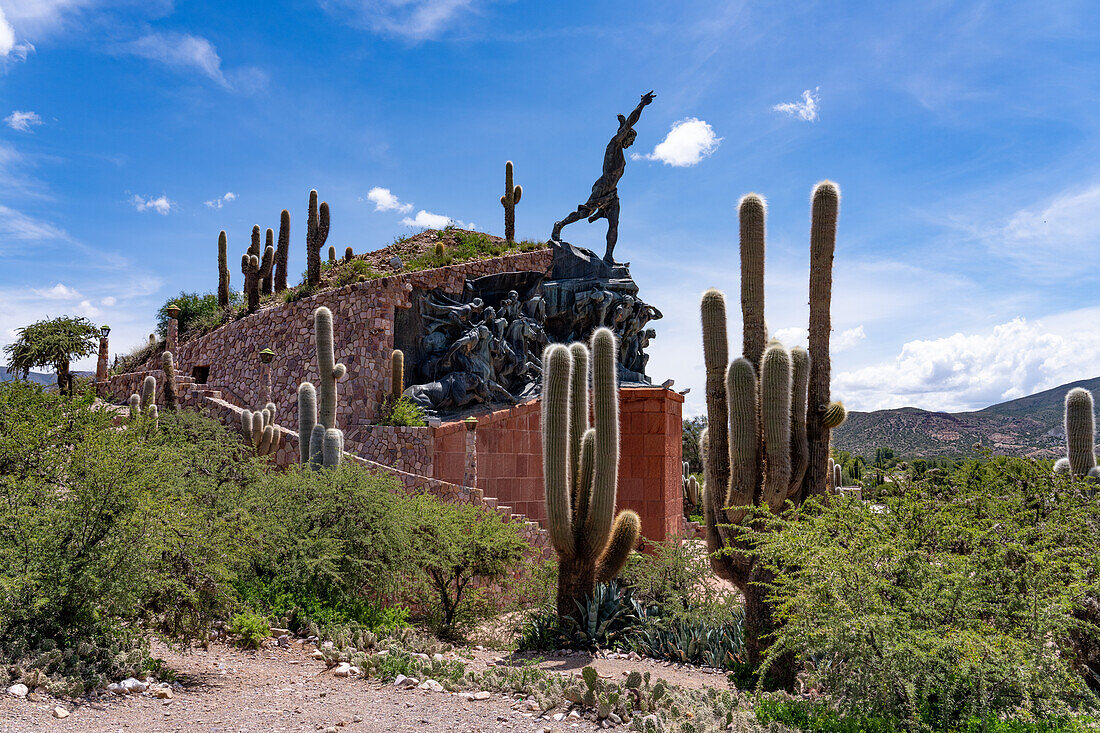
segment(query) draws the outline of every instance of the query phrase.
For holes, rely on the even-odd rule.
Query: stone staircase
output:
[[[197,384],[191,376],[177,376],[177,389],[182,403],[193,407],[210,406],[220,408],[213,411],[220,414],[226,405],[239,410],[248,409],[235,404],[225,397],[224,390],[203,384]],[[471,502],[485,506],[507,521],[521,523],[531,531],[542,531],[541,523],[528,519],[525,514],[513,513],[512,507],[499,504],[496,498],[484,495],[483,490],[473,487],[460,487],[468,491]],[[390,473],[406,474],[398,469],[366,459],[353,453],[346,453],[355,460],[386,471]],[[284,432],[297,433],[284,428]],[[421,478],[433,480],[428,477]]]

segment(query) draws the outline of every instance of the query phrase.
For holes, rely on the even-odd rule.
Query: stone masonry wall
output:
[[[670,390],[651,388],[623,388],[620,393],[620,422],[621,434],[618,495],[618,509],[633,509],[641,516],[643,536],[654,541],[684,535],[682,507],[682,396]],[[500,503],[546,526],[546,512],[543,491],[539,400],[532,401],[477,417],[477,486]],[[435,430],[434,476],[445,481],[461,482],[465,463],[465,426],[460,422],[450,422]]]
[[[382,395],[390,389],[390,357],[394,342],[394,311],[410,307],[412,290],[440,288],[456,296],[462,292],[465,280],[495,273],[527,270],[545,272],[551,267],[552,253],[546,249],[359,282],[291,303],[268,307],[179,346],[175,358],[178,375],[189,377],[196,366],[209,366],[207,386],[223,391],[227,401],[252,410],[262,406],[259,351],[270,347],[276,354],[271,364],[272,398],[283,421],[296,412],[298,385],[303,381],[317,381],[312,311],[323,304],[333,312],[335,357],[346,364],[348,373],[338,384],[337,426],[345,432],[345,444],[350,452],[382,457],[393,443],[393,435],[373,429]],[[423,447],[406,449],[397,459],[411,468],[430,464],[430,441],[423,441]],[[132,374],[113,376],[104,390],[122,402],[134,391]]]

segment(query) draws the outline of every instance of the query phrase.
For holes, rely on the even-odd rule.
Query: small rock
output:
[[[569,718],[578,719],[581,717],[580,713],[575,709],[570,711],[567,717]]]
[[[324,660],[325,658],[323,652],[319,650],[315,650],[312,655],[313,659],[318,660]]]
[[[68,710],[59,706],[53,709],[52,713],[54,717],[61,719],[67,718],[70,714]]]
[[[158,699],[173,699],[174,695],[171,689],[166,687],[162,687],[153,690],[153,695]]]
[[[148,687],[147,683],[132,677],[123,680],[120,684],[123,689],[129,694],[138,694],[146,691]]]
[[[270,630],[272,636],[278,638],[279,636],[288,635],[290,630],[275,627],[272,627]]]
[[[491,693],[485,690],[474,693],[471,697],[472,700],[486,700],[491,697]]]
[[[345,662],[338,665],[334,672],[335,677],[345,678],[350,676],[351,665]]]
[[[563,713],[558,713],[554,714],[553,719],[557,722],[559,722],[565,719],[566,715]]]
[[[334,643],[330,640],[326,640],[321,644],[321,648],[326,649],[334,649]]]
[[[108,685],[108,691],[116,695],[123,695],[127,694],[126,690],[118,683],[112,683]]]
[[[18,683],[8,687],[8,693],[13,696],[19,698],[25,698],[28,693],[28,686]]]
[[[278,636],[277,641],[278,646],[288,648],[290,643],[288,635],[284,634]]]
[[[395,255],[390,259],[389,264],[393,269],[401,269],[403,266],[403,262],[399,256]]]
[[[351,666],[349,671],[351,675],[353,675],[357,676],[362,674],[361,670],[357,667],[355,666]]]
[[[42,698],[35,692],[31,691],[26,696],[26,700],[32,702],[41,702]]]
[[[334,726],[330,726],[323,728],[321,733],[337,733],[337,728]]]
[[[354,715],[352,721],[354,723],[358,723],[363,721],[362,717],[358,715]]]

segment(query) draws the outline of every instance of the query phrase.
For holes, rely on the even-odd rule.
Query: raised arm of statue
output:
[[[643,108],[651,103],[655,97],[654,91],[642,95],[640,103],[637,106],[624,121],[620,115],[621,129],[626,129],[631,128],[638,122]]]

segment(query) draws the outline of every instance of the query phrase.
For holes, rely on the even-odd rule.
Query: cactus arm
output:
[[[299,441],[300,455],[300,462],[303,466],[310,461],[310,441],[317,418],[317,404],[316,391],[313,384],[309,382],[304,382],[299,385],[298,396]]]
[[[241,416],[241,429],[242,435],[248,443],[251,443],[252,433],[253,412],[247,409],[242,411]]]
[[[741,270],[741,301],[743,317],[743,355],[758,371],[768,338],[764,316],[765,223],[766,207],[764,200],[756,194],[748,194],[742,198],[739,205]]]
[[[521,185],[516,185],[514,189],[513,198],[513,205],[518,204],[521,198],[523,189]]]
[[[843,474],[841,464],[834,464],[832,468],[833,472],[833,488],[835,492],[843,487]]]
[[[729,482],[728,494],[723,503],[714,507],[716,515],[724,508],[728,524],[739,524],[747,509],[730,509],[726,507],[746,507],[753,504],[760,486],[758,469],[759,463],[758,448],[760,431],[758,421],[759,405],[754,367],[747,358],[739,357],[731,363],[728,370],[726,391],[728,402],[729,426],[728,438]],[[719,528],[719,536],[728,540],[727,532]],[[709,492],[710,483],[708,478],[707,484]],[[708,431],[714,429],[708,425]]]
[[[590,506],[595,456],[595,439],[596,433],[594,428],[589,428],[584,434],[580,448],[581,457],[580,461],[579,472],[576,477],[572,493],[572,508],[574,538],[575,546],[580,548],[580,534],[586,522]]]
[[[581,554],[594,556],[602,551],[608,540],[615,510],[619,459],[619,410],[616,359],[618,347],[614,334],[608,328],[598,328],[593,335],[591,342],[591,364],[594,414],[596,435],[595,439],[593,480],[589,509],[583,531],[583,546],[580,550]]]
[[[569,346],[572,359],[570,401],[569,451],[570,459],[569,477],[573,488],[571,500],[574,507],[574,516],[577,509],[578,480],[581,455],[581,442],[586,436],[589,425],[589,404],[588,385],[589,351],[583,343],[575,343]]]
[[[404,389],[404,355],[402,351],[395,349],[391,354],[391,396],[395,399],[399,398]]]
[[[281,292],[287,289],[287,271],[289,250],[290,226],[290,216],[289,211],[284,209],[281,213],[278,241],[276,252],[274,283],[274,292]]]
[[[637,545],[641,524],[640,518],[634,511],[625,510],[616,515],[608,544],[597,564],[596,577],[597,581],[605,583],[609,582],[619,575],[629,556]]]
[[[271,452],[275,434],[275,429],[272,425],[268,425],[263,428],[261,439],[258,446],[258,455],[266,455]]]
[[[148,375],[143,379],[140,407],[142,413],[146,413],[150,408],[154,406],[156,389],[156,379],[152,375]]]
[[[544,374],[541,419],[544,487],[550,537],[555,550],[562,558],[571,559],[576,555],[573,538],[568,469],[570,376],[572,359],[569,348],[553,343],[543,353]]]
[[[776,513],[782,510],[788,493],[791,473],[790,445],[791,379],[791,359],[786,349],[779,344],[766,349],[761,365],[760,411],[767,470],[763,487],[762,499]]]
[[[796,347],[791,350],[792,374],[791,401],[791,433],[790,438],[791,476],[786,499],[797,500],[808,464],[808,447],[806,433],[806,411],[809,374],[809,354],[803,347]]]
[[[333,337],[333,320],[331,311],[322,305],[314,311],[317,362],[320,379],[320,408],[317,420],[327,428],[334,428],[337,405],[337,389],[336,382],[346,374],[345,364],[335,364]]]
[[[165,373],[164,398],[166,409],[173,411],[178,411],[178,395],[175,366],[173,354],[169,350],[162,353],[162,368]]]
[[[343,438],[342,431],[330,428],[324,431],[322,443],[322,465],[327,468],[332,468],[340,465],[342,460]]]
[[[830,401],[830,386],[831,364],[829,350],[831,315],[832,274],[840,196],[839,188],[833,182],[823,181],[814,188],[812,199],[811,242],[809,304],[810,308],[809,329],[810,378],[808,387],[807,438],[809,449],[809,465],[804,483],[803,497],[823,493],[828,482],[827,463],[831,431],[823,424],[823,413]]]

